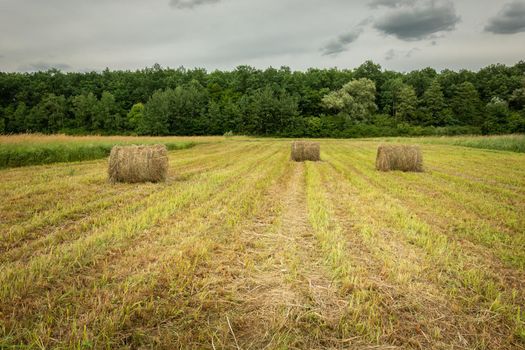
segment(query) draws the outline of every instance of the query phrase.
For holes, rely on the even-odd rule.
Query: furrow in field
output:
[[[340,171],[360,174],[352,179],[355,184],[362,187],[370,186],[379,188],[386,194],[394,199],[408,211],[430,226],[435,228],[463,247],[465,251],[483,261],[497,274],[505,272],[501,277],[510,286],[518,286],[524,279],[524,274],[519,266],[523,266],[523,252],[520,248],[523,244],[524,237],[518,232],[511,234],[488,225],[485,221],[490,219],[490,215],[482,219],[463,208],[456,203],[451,203],[436,194],[436,186],[427,185],[420,189],[414,190],[414,185],[403,184],[410,178],[412,182],[424,181],[428,182],[429,174],[407,174],[396,172],[386,174],[364,169],[356,160],[340,155],[340,150],[336,150],[328,156],[332,164]]]
[[[422,147],[425,168],[431,172],[445,173],[447,175],[454,178],[458,182],[463,182],[472,186],[477,186],[477,190],[487,191],[494,194],[501,195],[501,194],[513,197],[517,195],[521,196],[525,195],[524,187],[525,185],[525,179],[522,171],[516,169],[517,165],[523,162],[524,155],[509,153],[494,153],[489,151],[483,150],[464,149],[460,150],[454,147],[448,147],[446,148],[427,145]],[[365,157],[369,159],[370,165],[374,165],[377,144],[369,142],[365,143],[335,144],[339,147],[344,148],[355,156]],[[471,158],[476,158],[476,154],[484,156],[476,161]],[[510,163],[504,160],[509,157],[513,159]]]
[[[421,265],[422,260],[420,252],[392,239],[387,228],[381,227],[377,220],[369,214],[371,207],[367,197],[363,197],[327,164],[310,166],[309,174],[311,218],[324,245],[337,281],[346,288],[346,297],[349,301],[348,313],[344,322],[345,330],[354,341],[353,345],[360,348],[365,340],[379,347],[420,348],[431,346],[435,348],[445,348],[447,337],[455,336],[459,330],[454,315],[451,311],[446,299],[430,280],[425,279],[425,267]]]
[[[94,161],[78,162],[10,169],[0,171],[0,191],[6,200],[0,204],[0,210],[10,210],[12,205],[16,204],[21,210],[25,207],[31,208],[30,215],[37,213],[54,205],[54,196],[59,196],[77,193],[87,195],[91,192],[86,191],[86,187],[92,188],[96,193],[99,186],[107,180],[107,160],[96,160]],[[195,166],[207,164],[209,160],[221,157],[228,152],[240,149],[238,145],[229,149],[211,146],[209,151],[204,145],[199,145],[200,147],[184,150],[173,151],[168,153],[170,160],[170,169],[176,168],[184,170]],[[177,177],[176,173],[169,172],[169,178]]]
[[[100,222],[99,217],[115,220],[119,219],[118,212],[112,217],[108,215],[108,211],[123,200],[127,199],[129,204],[144,200],[149,196],[166,188],[165,184],[157,185],[147,184],[143,185],[113,184],[106,183],[105,174],[98,184],[92,185],[97,188],[104,187],[97,192],[84,189],[80,192],[71,192],[67,194],[69,200],[64,203],[57,203],[56,207],[33,217],[27,222],[17,225],[11,225],[6,232],[7,236],[0,246],[0,251],[5,250],[7,251],[24,245],[22,249],[26,250],[31,245],[29,240],[45,236],[44,242],[55,233],[65,236],[66,231],[79,233],[79,227],[84,228],[92,222]],[[220,158],[210,160],[205,166],[193,161],[191,165],[181,168],[171,164],[167,186],[171,185],[175,181],[186,181],[199,174],[221,167],[228,166],[232,162],[227,162]],[[231,153],[237,155],[239,151]],[[230,153],[225,153],[230,158]],[[102,223],[107,222],[102,219]],[[4,260],[3,256],[0,261]]]
[[[514,190],[510,190],[500,184],[492,186],[488,180],[482,183],[454,175],[451,173],[432,172],[432,165],[429,170],[428,164],[435,164],[435,158],[440,165],[444,159],[451,158],[459,162],[460,157],[455,154],[428,152],[424,150],[424,157],[427,171],[431,176],[426,177],[418,176],[425,181],[430,181],[430,185],[440,184],[434,188],[451,197],[457,192],[459,192],[464,195],[470,195],[474,198],[466,198],[473,206],[473,210],[480,213],[480,208],[475,207],[475,205],[482,205],[485,201],[477,201],[481,196],[487,201],[493,200],[506,205],[503,209],[507,209],[507,213],[511,211],[510,208],[519,205],[525,207],[521,199],[525,199],[525,195]],[[351,147],[340,149],[338,151],[345,150],[338,155],[350,157],[358,167],[362,164],[361,170],[368,174],[375,174],[374,168],[375,150],[369,148]],[[413,174],[401,174],[404,178],[411,179]],[[514,179],[520,179],[525,181],[523,174],[521,174]],[[462,169],[467,169],[470,167],[464,163]],[[497,162],[497,158],[493,158],[491,162]],[[520,186],[520,191],[524,188]],[[423,186],[423,183],[418,184]]]
[[[330,226],[325,226],[325,235],[335,235],[339,238],[333,242],[341,242],[340,254],[345,254],[348,259],[341,259],[337,265],[346,273],[339,276],[341,280],[352,280],[352,287],[348,295],[352,306],[347,326],[352,334],[373,340],[382,346],[397,346],[401,348],[422,348],[445,349],[476,343],[477,339],[470,335],[476,333],[476,317],[458,312],[459,304],[449,298],[445,289],[436,282],[432,274],[438,272],[433,263],[427,260],[425,252],[411,244],[399,239],[391,226],[384,222],[382,217],[384,208],[374,198],[352,186],[344,177],[326,163],[315,167],[311,167],[312,179],[319,187],[316,197],[318,215],[326,215],[326,220],[330,222]],[[337,248],[332,248],[336,256]],[[344,268],[350,261],[350,266]]]
[[[38,255],[44,254],[56,249],[60,245],[90,234],[94,231],[102,227],[109,226],[120,220],[122,216],[140,208],[140,205],[146,203],[149,197],[157,193],[166,190],[165,186],[159,185],[152,184],[148,185],[141,185],[131,189],[125,185],[124,190],[120,189],[118,195],[114,195],[94,203],[89,203],[85,206],[95,209],[77,214],[71,219],[62,221],[56,224],[33,231],[31,231],[15,244],[11,244],[8,248],[0,257],[0,263],[17,260],[21,260],[25,261]]]
[[[419,216],[425,219],[432,225],[439,225],[442,229],[447,231],[453,239],[466,239],[475,244],[493,248],[498,258],[513,266],[521,266],[524,260],[519,248],[524,246],[524,237],[520,233],[524,226],[523,217],[520,209],[494,204],[501,202],[496,198],[488,199],[487,195],[482,196],[462,187],[455,187],[441,179],[436,179],[432,174],[378,173],[372,167],[366,166],[367,158],[355,156],[355,151],[346,151],[336,148],[329,151],[329,158],[343,168],[360,174],[367,183],[381,188],[387,193],[401,201]]]
[[[243,232],[241,244],[245,247],[242,257],[245,268],[238,266],[237,277],[231,285],[231,294],[236,296],[234,309],[238,316],[232,318],[232,328],[242,348],[251,349],[291,349],[334,348],[345,345],[340,329],[340,323],[348,303],[338,295],[338,288],[333,285],[323,260],[312,228],[309,222],[306,201],[304,164],[292,162],[288,165],[289,176],[280,186],[273,189],[270,196],[279,208],[270,224],[262,225]]]
[[[208,204],[196,210],[197,219],[182,222],[177,230],[189,230],[192,234],[179,237],[166,236],[157,249],[150,243],[128,257],[129,264],[118,263],[119,268],[108,271],[109,281],[118,282],[98,298],[86,297],[86,301],[109,300],[113,294],[122,295],[125,290],[126,298],[117,303],[120,308],[89,304],[85,307],[94,321],[101,313],[107,321],[123,318],[121,308],[130,311],[129,321],[120,326],[102,325],[95,321],[96,329],[103,329],[107,337],[121,339],[124,343],[135,338],[148,342],[158,338],[157,346],[171,344],[188,348],[208,348],[212,344],[221,348],[231,347],[237,342],[243,348],[283,348],[310,348],[330,344],[343,344],[337,334],[340,315],[346,304],[336,296],[336,290],[326,276],[316,252],[315,241],[308,223],[304,195],[304,177],[301,164],[288,164],[286,154],[281,153],[279,158],[262,163],[252,175],[243,178],[242,185],[230,196],[225,192],[225,203],[213,201],[210,205],[223,214],[198,220],[199,216],[209,211]],[[137,259],[146,261],[145,265],[122,274]],[[239,211],[244,212],[233,226],[227,222]],[[141,300],[145,294],[158,297],[147,303]],[[282,176],[284,170],[293,170],[291,175]],[[157,320],[160,309],[165,320]],[[280,179],[277,185],[272,185],[276,176]],[[192,263],[179,260],[189,258]],[[121,282],[118,276],[126,277]],[[271,184],[272,191],[266,191]],[[193,223],[197,228],[190,229]],[[169,250],[162,249],[167,245]]]
[[[395,238],[407,245],[411,244],[423,250],[430,266],[436,266],[438,270],[429,270],[428,273],[435,278],[437,284],[446,288],[446,297],[461,305],[461,313],[472,320],[471,324],[477,328],[476,337],[471,338],[474,345],[479,343],[490,344],[489,348],[512,348],[516,346],[520,346],[519,335],[523,330],[524,324],[520,317],[520,309],[523,304],[523,294],[499,275],[500,271],[494,270],[490,262],[486,262],[483,258],[474,254],[469,254],[465,247],[450,239],[445,232],[426,223],[412,214],[410,209],[405,206],[402,199],[398,199],[385,192],[383,186],[359,179],[363,175],[355,172],[350,168],[325,153],[325,159],[353,185],[361,192],[374,199],[374,208],[369,215],[378,215],[378,222],[395,234]]]
[[[58,283],[69,275],[95,263],[113,252],[117,252],[132,246],[134,242],[142,237],[147,229],[154,226],[174,213],[190,206],[194,206],[205,200],[219,188],[236,175],[248,171],[259,161],[270,155],[273,151],[268,148],[249,160],[209,174],[204,174],[198,179],[193,180],[183,186],[167,186],[165,190],[150,196],[145,203],[135,206],[124,212],[125,217],[110,226],[98,229],[88,236],[79,239],[69,244],[63,244],[58,249],[32,259],[26,264],[15,263],[4,265],[0,274],[1,296],[7,300],[15,297],[20,298]]]
[[[37,166],[29,168],[22,168],[0,171],[0,191],[3,195],[5,200],[0,207],[1,210],[9,209],[14,202],[22,208],[26,206],[37,212],[36,204],[45,210],[53,201],[53,195],[65,195],[78,192],[90,193],[84,189],[88,186],[95,189],[107,179],[107,160],[99,160],[87,162],[67,163],[51,166]],[[204,157],[200,155],[203,146],[191,149],[169,152],[170,167],[184,170],[189,167],[193,167],[197,164],[207,164],[209,160],[219,157],[232,150],[217,148],[205,149]],[[51,195],[51,201],[46,199]],[[12,171],[15,176],[10,176]],[[239,150],[239,146],[233,148]]]
[[[262,193],[276,176],[281,176],[284,159],[281,152],[278,158],[273,156],[257,163],[257,167],[248,173],[238,175],[235,182],[203,204],[182,215],[177,215],[149,230],[147,238],[134,247],[89,273],[64,292],[65,298],[52,297],[47,307],[35,314],[52,313],[58,325],[53,325],[53,337],[72,341],[81,335],[82,326],[87,326],[90,334],[98,341],[103,341],[105,336],[118,342],[112,346],[122,346],[133,337],[144,337],[154,341],[153,333],[160,332],[159,337],[164,344],[178,341],[172,338],[177,327],[184,327],[190,315],[180,314],[180,308],[188,309],[193,302],[207,303],[188,294],[188,283],[210,283],[209,274],[194,273],[196,269],[207,262],[209,254],[218,254],[222,257],[233,238],[231,232],[243,222],[251,219],[251,214],[260,206]],[[209,344],[208,334],[205,330],[205,319],[199,326],[184,330],[189,335],[194,331]],[[68,317],[74,317],[76,328],[72,329]],[[188,338],[185,346],[200,339]],[[67,305],[79,305],[69,309]],[[205,293],[221,292],[210,290]],[[163,304],[169,300],[171,305]],[[181,318],[182,323],[174,321]]]

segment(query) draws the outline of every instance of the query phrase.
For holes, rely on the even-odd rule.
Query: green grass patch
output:
[[[96,142],[94,143],[45,143],[23,144],[4,144],[0,145],[0,169],[63,162],[70,162],[100,159],[109,156],[112,147],[116,145],[124,145],[133,143],[119,142]],[[174,150],[187,149],[195,146],[196,142],[163,142],[167,147],[169,151]],[[142,142],[139,144],[148,144],[148,142]]]
[[[386,141],[403,142],[409,141],[424,144],[440,144],[460,146],[474,148],[507,151],[521,153],[525,153],[525,135],[519,134],[513,135],[481,136],[467,136],[445,137],[433,137],[411,138],[382,138],[380,139]]]
[[[525,153],[525,135],[503,135],[501,136],[470,137],[460,137],[444,138],[442,143],[475,148],[488,149]]]

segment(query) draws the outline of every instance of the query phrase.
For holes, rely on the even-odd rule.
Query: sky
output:
[[[513,64],[525,59],[525,0],[265,0],[0,0],[0,71],[28,72],[56,68],[67,71],[133,70],[152,66],[157,63],[164,67],[177,67],[231,70],[240,65],[249,65],[259,68],[287,66],[294,70],[337,67],[341,69],[355,68],[367,60],[372,60],[386,69],[406,71],[431,67],[436,69],[475,70],[494,63]]]

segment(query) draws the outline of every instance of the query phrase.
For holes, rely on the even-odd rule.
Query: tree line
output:
[[[403,73],[382,69],[380,65],[368,61],[354,69],[310,69],[306,71],[291,71],[288,67],[261,69],[241,65],[232,71],[207,71],[203,69],[163,68],[158,65],[137,71],[114,71],[65,73],[55,69],[43,72],[27,73],[0,72],[0,133],[19,133],[28,132],[84,134],[203,135],[242,134],[265,136],[347,137],[478,133],[487,134],[525,132],[525,62],[521,61],[513,66],[497,64],[486,67],[477,72],[444,70],[440,72],[430,68]]]

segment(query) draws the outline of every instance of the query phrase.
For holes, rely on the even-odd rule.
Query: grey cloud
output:
[[[413,48],[411,49],[405,53],[405,57],[407,58],[411,58],[414,53],[420,51],[422,51],[418,48]]]
[[[58,63],[40,62],[37,62],[33,63],[25,64],[18,67],[19,71],[30,72],[42,71],[46,71],[52,69],[56,69],[64,71],[64,70],[68,70],[72,68],[70,65],[63,63]]]
[[[485,28],[485,31],[497,34],[513,34],[521,32],[525,32],[525,1],[515,1],[504,5],[503,9],[499,12],[497,16],[493,17]]]
[[[180,9],[192,9],[199,6],[204,5],[216,3],[220,2],[222,0],[170,0],[170,5],[173,7]]]
[[[323,55],[336,55],[347,50],[350,44],[358,39],[362,32],[362,28],[357,28],[339,36],[335,39],[325,45],[321,50],[323,53]]]
[[[418,48],[413,48],[407,51],[390,49],[390,50],[386,52],[385,56],[385,60],[389,61],[395,58],[402,56],[405,58],[411,58],[414,53],[420,51],[422,51]]]
[[[373,8],[377,8],[382,6],[385,7],[394,8],[406,5],[412,5],[416,3],[416,0],[371,0],[369,4],[369,7]]]
[[[385,55],[385,59],[387,60],[391,60],[396,57],[396,53],[394,49],[390,49]]]
[[[388,35],[392,35],[402,40],[409,41],[431,38],[436,33],[444,31],[451,31],[455,29],[456,25],[461,19],[456,13],[453,3],[447,2],[426,1],[423,5],[419,5],[414,7],[400,8],[390,12],[376,22],[374,27],[380,31]]]

